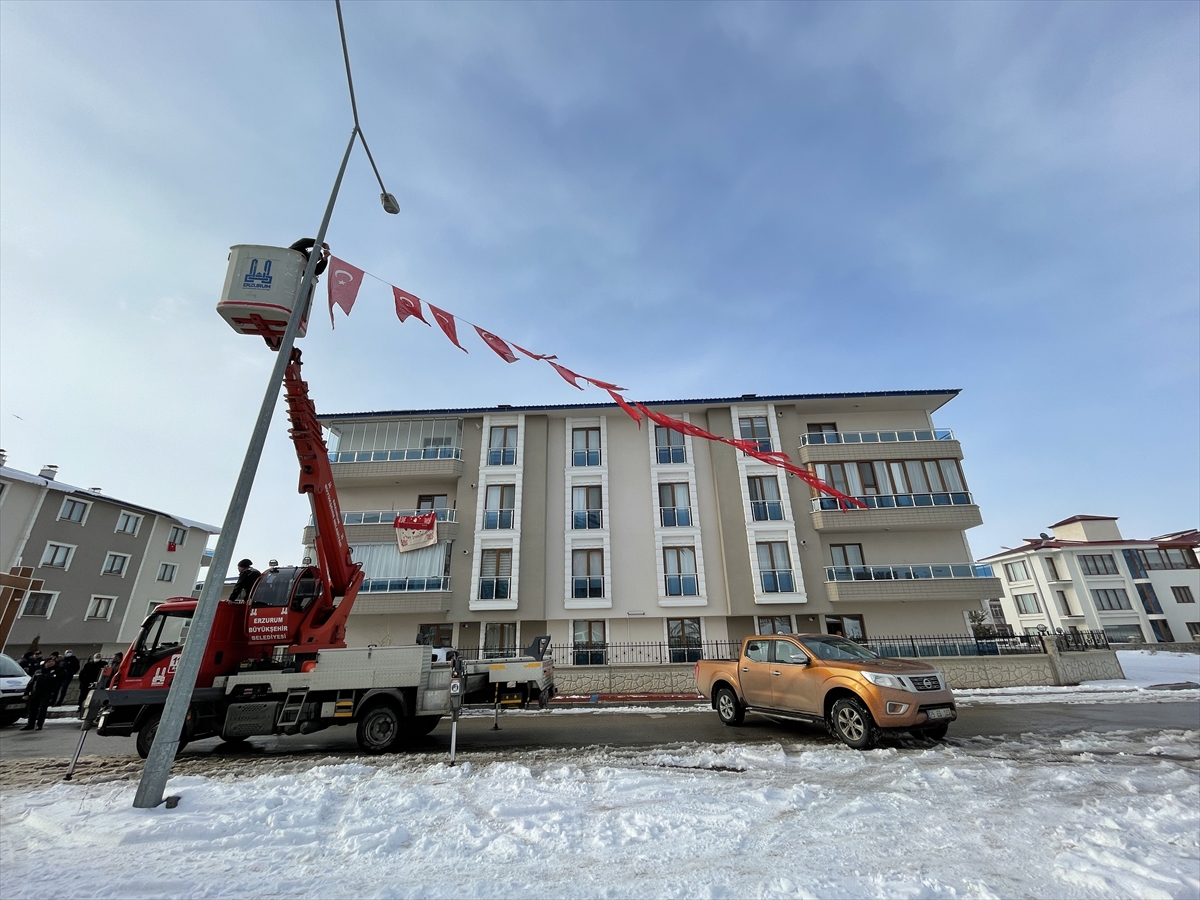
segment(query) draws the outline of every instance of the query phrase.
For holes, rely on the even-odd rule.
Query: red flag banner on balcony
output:
[[[401,553],[437,544],[436,512],[430,512],[425,514],[413,516],[397,516],[394,523],[398,548]]]
[[[483,329],[478,326],[473,326],[483,341],[503,359],[508,363],[514,363],[519,360],[505,341],[494,334]]]
[[[392,286],[395,302],[395,308],[397,316],[402,323],[409,317],[415,317],[428,325],[428,321],[424,318],[421,308],[421,300],[416,296],[397,287]]]
[[[341,307],[346,315],[350,314],[363,280],[364,271],[331,255],[329,266],[328,286],[329,309],[332,327],[334,323],[333,309],[335,305]]]
[[[457,335],[455,319],[453,315],[437,307],[430,303],[428,303],[429,308],[438,324],[452,343],[464,352],[468,352],[459,342]]]
[[[565,380],[574,387],[582,391],[584,388],[580,385],[576,379],[583,377],[569,369],[552,361],[548,358],[545,359],[560,375]]]
[[[636,409],[627,402],[623,396],[613,390],[607,390],[612,398],[618,405],[622,409],[635,421],[640,429],[642,420],[642,416],[638,413]]]

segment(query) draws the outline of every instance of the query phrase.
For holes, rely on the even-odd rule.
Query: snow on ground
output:
[[[685,745],[654,749],[508,753],[454,767],[418,759],[332,764],[238,780],[194,775],[172,778],[168,791],[183,797],[177,809],[132,810],[133,783],[65,784],[0,796],[0,895],[7,897],[587,897],[1188,898],[1200,895],[1200,732],[1134,731],[1101,735],[1078,733],[1065,740],[983,738],[862,753],[816,741],[768,745]]]

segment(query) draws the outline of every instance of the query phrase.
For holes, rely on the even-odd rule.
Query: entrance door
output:
[[[769,707],[773,704],[771,665],[769,661],[770,646],[771,642],[767,640],[748,641],[740,662],[739,671],[740,682],[746,703],[751,706]]]
[[[809,655],[798,645],[790,641],[774,640],[771,670],[772,671],[773,707],[785,711],[818,713],[816,696],[818,687],[808,668]]]

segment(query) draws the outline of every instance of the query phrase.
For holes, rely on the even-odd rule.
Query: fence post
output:
[[[1040,637],[1043,648],[1048,658],[1050,665],[1051,672],[1055,685],[1060,686],[1066,683],[1062,675],[1060,664],[1061,660],[1055,634],[1042,634]]]

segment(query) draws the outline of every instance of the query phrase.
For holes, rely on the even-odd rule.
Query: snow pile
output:
[[[775,745],[699,745],[554,754],[516,753],[485,764],[457,766],[403,758],[382,766],[351,763],[263,775],[243,782],[196,776],[173,778],[168,790],[183,797],[178,809],[132,810],[133,783],[58,786],[0,796],[0,894],[6,898],[58,896],[121,897],[675,897],[1188,898],[1200,894],[1200,789],[1195,772],[1198,732],[1142,731],[1102,735],[1077,734],[1064,741],[981,739],[916,750],[885,749],[864,753],[816,742]]]

